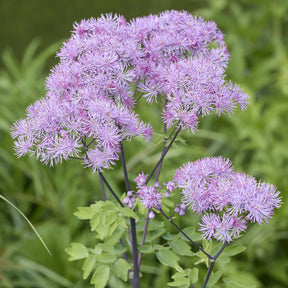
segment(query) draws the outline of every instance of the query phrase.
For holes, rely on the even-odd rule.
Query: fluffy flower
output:
[[[139,102],[139,93],[149,102],[160,100],[162,107],[162,120],[168,127],[173,125],[196,132],[199,118],[213,111],[218,115],[225,113],[231,114],[237,105],[244,110],[247,104],[247,96],[238,86],[224,80],[229,56],[224,41],[224,36],[214,22],[207,22],[184,11],[166,11],[160,14],[137,18],[127,22],[123,16],[108,14],[95,19],[84,20],[74,24],[72,35],[63,45],[57,55],[60,61],[52,70],[46,81],[47,95],[26,109],[26,118],[15,123],[12,128],[12,136],[15,140],[15,150],[19,157],[29,153],[34,154],[43,162],[52,165],[72,157],[82,159],[86,167],[92,167],[95,172],[108,168],[118,159],[119,148],[123,140],[129,140],[140,135],[150,142],[153,132],[151,125],[143,122],[133,110]]]
[[[16,152],[19,157],[29,153],[33,154],[46,164],[54,165],[70,157],[83,159],[85,167],[92,167],[94,172],[107,168],[117,160],[121,141],[131,139],[136,136],[141,136],[150,141],[153,133],[151,125],[141,121],[138,116],[132,109],[135,105],[134,92],[131,88],[132,83],[137,82],[139,77],[134,71],[131,61],[143,56],[137,40],[132,35],[131,28],[123,17],[109,14],[96,19],[84,20],[74,25],[74,30],[71,38],[66,41],[57,55],[61,61],[52,70],[46,81],[47,95],[26,109],[26,118],[15,123],[12,128],[12,136],[15,140],[15,146]]]
[[[152,15],[132,20],[131,24],[135,33],[135,37],[141,44],[144,58],[136,59],[135,65],[139,74],[144,77],[144,81],[139,84],[139,88],[144,94],[148,103],[164,96],[166,104],[163,108],[163,120],[168,126],[179,125],[184,129],[189,129],[193,134],[197,129],[199,116],[204,116],[213,111],[218,115],[225,113],[231,114],[238,103],[241,109],[246,109],[248,96],[238,86],[224,80],[226,67],[229,60],[229,54],[223,40],[224,36],[214,22],[205,22],[201,17],[195,17],[184,11],[165,11],[158,16]]]
[[[182,196],[182,201],[187,207],[201,216],[200,230],[206,239],[216,238],[217,240],[231,242],[233,237],[239,236],[240,232],[245,231],[247,222],[257,222],[261,224],[268,221],[272,217],[275,208],[279,208],[281,203],[280,193],[273,185],[259,182],[257,182],[254,178],[243,173],[235,172],[230,161],[220,157],[213,157],[196,160],[194,163],[189,162],[178,169],[174,176],[174,180],[175,186],[181,190]]]

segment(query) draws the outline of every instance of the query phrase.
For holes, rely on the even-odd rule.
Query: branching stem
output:
[[[160,212],[173,226],[186,238],[199,250],[203,253],[212,261],[213,261],[213,256],[212,256],[209,254],[200,246],[187,235],[173,220],[165,214],[163,210],[160,208],[159,210]]]
[[[210,259],[210,263],[208,269],[202,288],[205,288],[208,282],[210,277],[215,263],[217,259],[220,255],[226,246],[227,242],[224,242],[222,246],[217,253],[213,256],[212,255],[212,259]]]
[[[163,151],[160,159],[155,166],[150,174],[146,180],[145,185],[149,184],[148,183],[151,179],[153,175],[158,167],[162,162],[164,158],[174,142],[179,133],[181,129],[181,127],[178,127],[178,128],[175,133],[171,141],[165,150],[163,148]]]
[[[103,181],[113,196],[122,208],[123,206],[124,208],[124,205],[116,194],[111,187],[107,181],[104,176],[101,172],[98,172],[99,176]]]

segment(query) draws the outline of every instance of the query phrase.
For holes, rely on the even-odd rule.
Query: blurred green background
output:
[[[78,206],[88,205],[101,197],[97,177],[79,163],[70,161],[54,168],[45,167],[32,157],[15,158],[9,130],[12,123],[25,115],[25,108],[32,102],[45,95],[44,82],[49,70],[56,61],[55,54],[62,41],[68,38],[74,22],[84,18],[97,17],[102,13],[114,12],[122,14],[128,19],[169,9],[187,10],[195,15],[201,15],[207,20],[213,20],[225,34],[231,58],[226,77],[239,84],[250,96],[250,105],[247,111],[234,113],[231,118],[210,116],[203,119],[196,135],[181,134],[182,138],[172,150],[164,164],[168,172],[162,179],[168,178],[183,162],[205,156],[222,155],[231,159],[237,169],[274,184],[282,192],[283,204],[269,223],[262,226],[252,225],[247,234],[238,241],[247,246],[246,251],[227,265],[219,266],[226,276],[241,275],[259,287],[277,288],[288,287],[288,144],[288,0],[171,0],[119,1],[57,0],[0,0],[0,193],[18,206],[35,225],[53,253],[52,257],[46,252],[27,224],[16,211],[0,201],[0,287],[31,288],[89,287],[88,282],[81,280],[81,272],[77,263],[70,263],[64,250],[70,242],[91,240],[85,223],[80,223],[73,215]],[[156,143],[146,146],[137,141],[125,145],[129,159],[128,168],[132,178],[141,169],[150,170],[161,152],[161,145]],[[165,287],[169,277],[169,270],[147,261],[146,274],[142,281],[142,287]],[[121,191],[123,183],[119,166],[106,175],[115,190]],[[143,118],[155,121],[157,113],[141,111]],[[187,226],[191,220],[188,215],[180,221]],[[110,282],[111,287],[121,288],[120,284]]]

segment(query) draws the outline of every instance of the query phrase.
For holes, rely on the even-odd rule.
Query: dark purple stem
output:
[[[209,260],[212,262],[210,262],[206,277],[205,276],[205,280],[203,284],[202,288],[205,288],[208,282],[210,277],[215,263],[217,259],[220,255],[226,246],[227,244],[227,242],[224,242],[222,246],[218,252],[213,256],[211,257],[213,258]]]
[[[161,162],[158,167],[155,179],[155,182],[158,182],[162,166],[164,158],[164,156]],[[161,157],[161,159],[163,154],[166,150],[166,144],[168,139],[165,137],[163,141],[163,147]],[[167,127],[165,123],[164,124],[163,131],[165,135],[167,132]]]
[[[160,212],[172,225],[183,235],[198,249],[203,253],[212,261],[215,258],[209,254],[200,246],[195,242],[180,228],[171,218],[167,216],[161,208],[159,210]]]
[[[99,177],[100,183],[102,195],[104,201],[105,201],[107,200],[107,196],[106,195],[104,186],[103,181],[103,180],[98,173]]]
[[[117,201],[121,207],[125,207],[124,205],[116,194],[111,187],[101,172],[98,172],[98,173],[100,177],[100,180],[101,178],[111,193]]]
[[[145,223],[145,225],[142,238],[141,246],[144,246],[147,233],[148,229],[149,218],[149,214],[151,211],[151,209],[149,209],[147,215]],[[142,253],[140,251],[138,259],[138,266],[140,267],[142,257]]]
[[[130,217],[131,234],[131,238],[133,265],[133,277],[131,281],[132,287],[133,288],[139,288],[139,273],[138,258],[137,241],[136,226],[135,219],[131,218]],[[130,191],[130,187],[127,170],[124,152],[122,143],[121,142],[120,148],[121,160],[124,176],[126,188],[127,192]]]
[[[146,180],[145,185],[147,185],[150,180],[158,167],[162,162],[164,158],[174,142],[179,133],[181,129],[181,127],[178,127],[178,128],[175,133],[171,141],[165,150],[163,148],[163,151],[160,159],[155,166],[150,174]]]

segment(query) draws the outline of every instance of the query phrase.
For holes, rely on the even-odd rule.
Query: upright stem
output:
[[[100,183],[102,194],[102,196],[104,201],[107,201],[107,198],[104,185],[103,180],[100,176],[99,174],[99,177]],[[128,261],[127,254],[125,251],[123,254],[123,258],[127,261]],[[122,247],[124,247],[124,245],[122,239],[120,239],[119,242]]]
[[[220,255],[226,246],[227,242],[225,241],[222,246],[217,253],[213,256],[212,255],[212,259],[210,259],[210,262],[208,270],[206,275],[205,280],[203,284],[202,288],[205,288],[208,282],[210,277],[215,263],[217,259]]]
[[[207,274],[205,278],[205,280],[203,284],[202,288],[205,288],[208,282],[212,272],[215,262],[215,260],[211,260],[209,266]]]
[[[133,277],[131,281],[132,285],[133,288],[139,288],[139,275],[138,256],[137,243],[136,224],[135,219],[131,218],[130,217],[131,237],[132,252],[133,268]],[[121,159],[124,176],[126,188],[127,192],[130,191],[130,187],[127,170],[124,152],[122,143],[121,142],[120,149]]]
[[[181,129],[181,127],[178,127],[178,128],[175,133],[171,141],[165,150],[163,150],[162,154],[160,159],[155,166],[150,174],[146,180],[145,185],[147,185],[150,180],[158,167],[162,162],[164,158],[174,142],[179,133]]]
[[[141,245],[142,246],[144,246],[147,233],[148,229],[149,218],[149,214],[151,210],[152,209],[149,209],[146,217],[145,225],[142,238]],[[142,253],[140,251],[138,259],[138,266],[140,267],[142,257]]]

